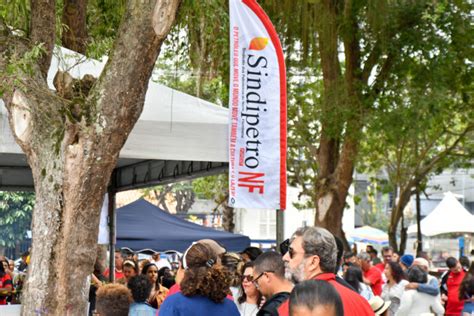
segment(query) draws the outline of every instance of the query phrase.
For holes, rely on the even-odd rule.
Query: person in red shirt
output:
[[[460,315],[462,311],[464,305],[463,301],[459,300],[459,292],[460,286],[465,275],[465,272],[457,259],[453,257],[449,257],[446,261],[447,266],[449,270],[442,278],[441,284],[442,300],[446,302],[445,311],[445,315],[449,316],[453,315]]]
[[[310,279],[322,280],[332,285],[338,293],[342,301],[345,316],[353,316],[375,315],[367,301],[355,291],[343,285],[337,281],[334,272],[336,267],[337,247],[334,237],[330,232],[323,228],[317,227],[304,227],[297,230],[293,235],[288,251],[283,258],[286,267],[285,272],[285,276],[296,284]],[[280,316],[289,314],[288,304],[280,307],[278,311]]]
[[[379,269],[373,266],[370,257],[367,253],[363,252],[358,255],[358,257],[360,266],[363,272],[363,279],[364,283],[370,286],[375,296],[380,296],[382,292],[382,285],[383,283],[382,274]]]
[[[114,259],[115,257],[115,278],[114,280],[116,281],[121,279],[124,278],[124,274],[122,270],[123,266],[123,257],[121,251],[122,250],[117,249],[115,252]],[[110,271],[108,267],[104,272],[104,276],[107,278],[109,278]]]
[[[0,292],[2,292],[2,295],[0,295],[0,305],[6,305],[6,301],[7,295],[11,292],[13,287],[12,285],[12,281],[10,275],[6,272],[2,263],[1,261],[0,264]]]

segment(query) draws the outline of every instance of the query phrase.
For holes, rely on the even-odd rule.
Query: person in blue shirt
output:
[[[226,297],[230,292],[229,287],[229,279],[226,274],[227,272],[218,259],[218,256],[208,245],[200,243],[195,243],[188,248],[183,257],[183,267],[185,270],[184,277],[180,284],[181,291],[166,298],[159,310],[159,316],[199,316],[203,315],[210,316],[240,316],[239,312],[234,302]]]
[[[155,316],[158,311],[146,302],[149,296],[153,286],[149,279],[146,275],[137,275],[130,278],[127,285],[131,292],[134,302],[130,305],[129,316]]]
[[[434,296],[440,295],[438,280],[434,277],[428,274],[428,283],[421,283],[411,282],[406,285],[406,289],[416,289],[418,292],[428,294]],[[417,257],[413,262],[412,266],[417,266],[427,273],[429,272],[429,263],[425,258]]]

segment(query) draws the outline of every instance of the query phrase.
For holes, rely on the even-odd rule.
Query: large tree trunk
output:
[[[130,1],[115,44],[114,50],[104,70],[87,97],[83,98],[81,106],[56,95],[49,90],[44,75],[44,64],[48,64],[52,55],[40,61],[40,65],[32,65],[32,72],[22,72],[20,68],[15,75],[9,76],[2,72],[14,56],[10,54],[29,51],[29,43],[8,32],[6,27],[1,25],[0,39],[2,43],[0,59],[1,78],[8,90],[2,97],[8,110],[10,126],[17,142],[25,153],[33,173],[36,196],[32,227],[33,239],[31,259],[23,302],[23,315],[84,315],[86,311],[88,288],[88,276],[92,273],[96,255],[96,248],[101,204],[113,169],[118,158],[118,154],[140,114],[143,106],[147,87],[160,47],[174,20],[179,0],[151,1]],[[31,13],[33,22],[42,18],[39,10]],[[49,38],[38,30],[36,42]],[[14,46],[16,50],[7,49]]]
[[[64,3],[62,19],[64,26],[62,36],[62,45],[65,47],[80,53],[85,54],[87,46],[88,35],[86,25],[86,15],[87,0],[66,0]]]
[[[222,223],[224,230],[230,232],[234,232],[235,227],[234,218],[234,208],[229,206],[226,201],[222,204],[223,206],[223,218]]]
[[[346,11],[340,12],[339,4],[335,1],[324,0],[319,6],[321,13],[318,28],[318,39],[324,86],[322,102],[321,133],[317,157],[318,167],[318,178],[315,187],[315,196],[316,214],[315,225],[324,227],[343,240],[348,249],[348,245],[342,227],[342,219],[349,188],[352,182],[354,168],[359,146],[359,136],[363,126],[359,116],[362,114],[359,89],[364,83],[360,74],[360,56],[357,35],[357,23],[354,18],[354,13],[350,7],[350,1],[346,6]],[[343,78],[339,58],[339,33],[341,14],[345,15],[346,23],[353,28],[352,35],[344,37],[345,61],[346,68]],[[341,117],[335,120],[328,119],[336,113],[341,113]],[[351,112],[350,116],[345,114]]]

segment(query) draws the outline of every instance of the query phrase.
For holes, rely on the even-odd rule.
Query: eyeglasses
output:
[[[253,282],[254,280],[252,275],[242,275],[241,280],[242,282],[246,281],[249,282]]]
[[[293,248],[289,247],[288,250],[288,254],[291,260],[292,258],[293,260],[294,256],[298,253],[295,252]]]
[[[259,277],[258,275],[255,279],[254,278],[252,282],[257,288],[258,286],[258,281],[264,274],[269,273],[274,273],[274,271],[265,271],[261,273],[260,272]]]

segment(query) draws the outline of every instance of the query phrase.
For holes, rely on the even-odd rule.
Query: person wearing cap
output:
[[[218,255],[212,250],[210,246],[204,243],[195,243],[188,248],[183,256],[182,262],[182,266],[184,270],[184,277],[180,284],[181,291],[170,296],[165,299],[159,311],[159,316],[176,316],[180,315],[193,316],[219,316],[223,315],[230,316],[239,316],[239,311],[233,301],[226,298],[229,288],[229,282],[225,269],[218,260]]]
[[[403,270],[403,271],[407,271],[411,266],[412,265],[414,260],[414,256],[409,254],[404,254],[400,259],[400,264]]]
[[[202,239],[192,243],[192,245],[199,243],[208,246],[216,257],[218,263],[221,263],[221,256],[226,253],[226,249],[221,245],[215,241],[211,239]],[[185,269],[184,269],[182,260],[183,258],[182,256],[178,264],[178,269],[175,275],[175,283],[169,290],[167,296],[170,296],[177,293],[181,291],[180,287],[180,283],[184,276]]]
[[[343,303],[344,315],[349,316],[356,316],[373,315],[373,312],[366,300],[356,292],[337,282],[335,272],[337,256],[337,246],[334,238],[332,234],[324,228],[316,227],[301,227],[293,235],[289,249],[283,258],[286,267],[285,276],[289,279],[293,280],[296,284],[305,280],[315,279],[327,282],[333,286],[339,294]]]
[[[421,293],[425,293],[434,296],[438,296],[440,293],[439,288],[439,284],[437,278],[429,274],[429,262],[423,258],[419,257],[414,260],[412,266],[417,266],[427,273],[427,283],[421,283],[411,282],[406,285],[405,289],[409,290],[410,289],[414,289]]]
[[[375,315],[388,315],[390,304],[391,306],[391,301],[385,301],[379,296],[375,296],[369,300],[369,303]]]
[[[401,298],[401,303],[396,316],[416,316],[432,312],[438,315],[444,315],[444,309],[440,301],[437,297],[411,289],[405,290]],[[421,267],[414,265],[408,271],[408,280],[409,282],[422,284],[427,282],[427,274]]]
[[[256,260],[257,257],[261,254],[262,254],[262,250],[260,248],[254,247],[247,247],[245,250],[240,253],[241,256],[245,263],[247,262]]]

